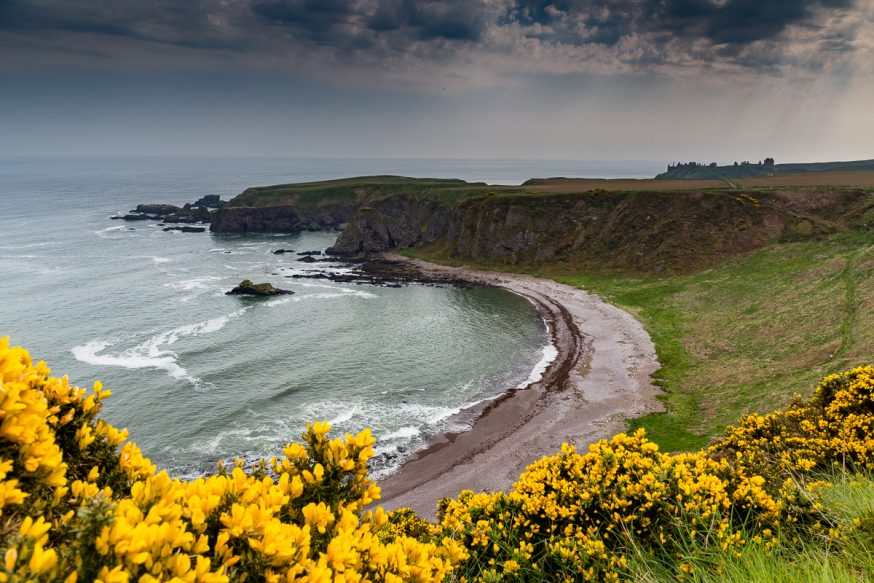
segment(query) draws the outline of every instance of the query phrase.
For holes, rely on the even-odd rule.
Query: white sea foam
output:
[[[94,232],[94,234],[103,239],[116,238],[109,235],[115,232],[124,230],[126,228],[126,224],[121,226],[117,226],[105,228]]]
[[[336,286],[331,285],[327,284],[312,283],[308,282],[295,282],[296,285],[303,287],[315,288],[330,289],[337,289]],[[294,271],[293,269],[288,271]]]
[[[106,349],[112,347],[116,343],[100,340],[94,340],[82,345],[73,347],[71,351],[75,359],[96,366],[116,366],[130,369],[153,368],[166,371],[172,378],[189,380],[196,387],[201,385],[200,379],[192,376],[179,364],[178,354],[167,348],[177,342],[180,338],[212,333],[222,329],[232,319],[240,316],[250,307],[247,307],[227,315],[201,322],[178,327],[155,335],[137,345],[114,354],[103,353]]]
[[[386,441],[400,439],[409,439],[418,435],[421,433],[418,427],[411,426],[405,426],[400,428],[396,431],[385,434],[379,436],[379,439]]]
[[[552,362],[554,361],[558,354],[557,349],[551,342],[543,347],[542,352],[542,357],[532,370],[528,378],[517,386],[517,388],[522,389],[526,388],[532,384],[541,380],[544,373]]]
[[[350,409],[342,413],[329,421],[330,425],[338,425],[347,422],[353,418],[355,414],[355,410]]]
[[[264,304],[268,307],[273,307],[291,302],[293,298],[287,297],[283,297],[285,298],[270,300]]]
[[[0,245],[0,249],[5,250],[15,250],[28,249],[36,247],[55,245],[62,243],[63,242],[39,242],[41,243],[36,243],[21,245]]]
[[[181,297],[179,302],[186,303],[216,287],[211,283],[223,279],[216,276],[203,276],[191,279],[182,280],[175,282],[165,283],[164,286],[172,289],[189,292],[190,293]]]
[[[374,294],[357,290],[346,290],[324,286],[333,289],[339,289],[334,293],[326,292],[320,293],[298,294],[294,296],[271,300],[264,304],[268,307],[273,307],[286,304],[292,302],[300,302],[305,300],[318,299],[331,299],[345,297],[358,297],[366,299],[379,298]]]

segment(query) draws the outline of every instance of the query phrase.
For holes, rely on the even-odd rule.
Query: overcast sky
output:
[[[0,154],[227,155],[333,157],[434,157],[692,160],[727,162],[775,156],[778,162],[874,158],[874,0],[334,0],[0,0]]]

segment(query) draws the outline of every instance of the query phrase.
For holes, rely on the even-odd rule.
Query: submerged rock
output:
[[[271,253],[278,255],[289,253],[293,253],[295,251],[292,249],[278,249],[274,251]]]
[[[255,284],[247,279],[242,281],[239,285],[226,293],[226,295],[264,296],[286,295],[290,295],[295,292],[276,288],[271,283],[265,283]]]
[[[161,229],[166,232],[169,231],[179,231],[185,233],[194,233],[205,232],[207,228],[203,227],[179,226],[173,227],[168,227]]]

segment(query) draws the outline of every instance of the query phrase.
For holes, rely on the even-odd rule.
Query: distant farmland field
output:
[[[764,177],[732,180],[737,184],[746,187],[815,186],[854,186],[869,187],[874,186],[874,171],[858,170],[837,170],[833,171],[806,172],[791,174],[786,174]]]
[[[583,179],[549,180],[541,184],[535,184],[519,187],[529,192],[544,193],[561,193],[584,192],[592,190],[623,191],[663,191],[686,190],[721,189],[730,187],[724,180],[666,180],[644,179]]]
[[[570,179],[543,179],[517,188],[532,193],[569,193],[602,190],[618,192],[647,191],[676,191],[739,188],[768,187],[822,187],[826,186],[847,187],[874,187],[874,171],[866,170],[837,170],[833,171],[813,171],[754,178],[717,180],[684,180],[680,179],[668,180],[642,179]]]

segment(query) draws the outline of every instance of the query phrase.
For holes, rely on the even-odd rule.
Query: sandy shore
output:
[[[381,481],[382,497],[380,504],[387,509],[410,507],[424,517],[434,517],[438,500],[443,497],[455,497],[463,489],[481,490],[507,490],[529,464],[543,456],[558,452],[563,442],[583,446],[624,430],[623,420],[663,409],[654,396],[660,391],[650,383],[650,374],[659,367],[651,339],[641,324],[630,315],[583,290],[548,280],[522,275],[476,271],[438,265],[391,255],[389,259],[407,262],[425,273],[500,287],[530,299],[539,309],[549,325],[558,354],[538,382],[520,390],[510,389],[504,396],[458,414],[473,423],[467,432],[437,436],[395,473]]]

